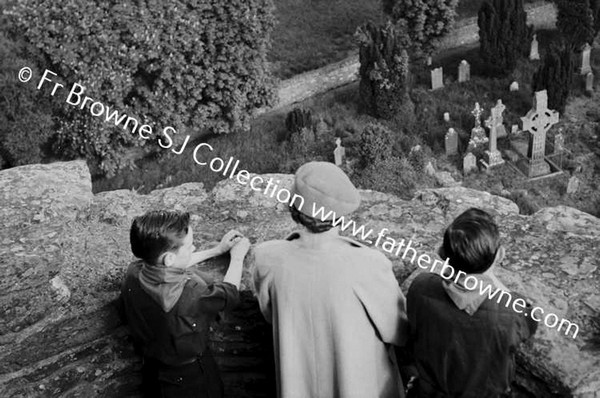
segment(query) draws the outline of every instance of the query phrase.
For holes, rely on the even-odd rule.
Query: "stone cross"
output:
[[[478,102],[476,102],[475,107],[471,113],[475,119],[475,127],[471,131],[471,139],[475,145],[480,143],[484,143],[488,141],[485,131],[481,126],[481,115],[483,111]]]
[[[504,163],[501,155],[497,148],[497,139],[501,131],[503,132],[503,136],[506,136],[506,132],[504,127],[502,114],[506,107],[502,103],[501,99],[498,99],[496,106],[491,109],[491,115],[485,122],[486,127],[490,129],[489,142],[489,150],[485,151],[486,161],[489,168]]]
[[[586,43],[582,51],[582,61],[580,69],[580,74],[583,75],[588,75],[586,74],[592,71],[590,63],[590,58],[591,48],[592,48],[589,43]]]
[[[594,76],[592,72],[588,72],[586,76],[586,89],[585,87],[586,92],[593,92],[594,88]]]
[[[345,147],[341,146],[341,138],[337,137],[335,141],[336,147],[334,150],[334,157],[335,165],[340,167],[343,163],[345,155]]]
[[[446,156],[450,156],[454,155],[458,153],[458,135],[456,131],[452,128],[449,128],[448,131],[445,136],[445,148]]]
[[[538,47],[537,35],[535,33],[532,40],[529,58],[531,60],[538,60],[540,59]]]
[[[462,60],[459,65],[458,70],[458,81],[459,83],[469,81],[470,79],[470,65],[466,60]]]
[[[432,90],[434,90],[445,87],[444,86],[443,81],[443,67],[439,67],[432,70],[431,71]]]
[[[577,192],[579,188],[580,182],[580,180],[575,176],[570,177],[570,178],[568,182],[567,189],[567,194],[573,194]]]
[[[564,137],[562,133],[557,133],[554,137],[554,154],[559,154],[563,152],[564,148]]]
[[[550,170],[548,163],[544,160],[545,154],[545,149],[546,135],[549,129],[560,120],[558,112],[548,109],[547,102],[547,91],[543,90],[535,93],[534,102],[534,108],[529,111],[524,117],[521,117],[524,131],[528,131],[530,135],[530,140],[528,150],[528,157],[530,157],[529,166],[529,178],[542,175],[549,174]]]
[[[472,171],[477,169],[476,162],[476,157],[470,152],[468,152],[466,156],[463,159],[463,174],[466,175]]]
[[[513,92],[515,91],[519,91],[519,83],[515,81],[514,81],[510,84],[509,88],[509,91]]]

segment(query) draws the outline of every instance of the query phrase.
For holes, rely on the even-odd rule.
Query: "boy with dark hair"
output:
[[[133,254],[140,259],[130,264],[122,287],[121,296],[124,314],[129,325],[136,348],[143,355],[142,386],[145,397],[223,397],[223,387],[217,366],[208,347],[208,334],[210,323],[214,321],[220,311],[226,311],[238,304],[238,290],[241,278],[244,257],[249,247],[248,240],[235,231],[228,232],[217,247],[194,253],[193,234],[189,214],[172,211],[152,211],[134,219],[130,232],[130,241]],[[222,282],[216,282],[208,275],[200,271],[194,264],[228,251],[231,255],[231,263]]]
[[[446,229],[439,253],[442,259],[449,258],[449,263],[459,276],[424,273],[417,276],[410,286],[407,296],[407,308],[410,327],[409,345],[419,374],[411,396],[422,398],[491,398],[511,396],[511,384],[515,376],[515,352],[519,343],[527,339],[535,333],[537,325],[529,316],[529,304],[524,313],[517,313],[512,308],[481,293],[479,286],[491,285],[495,289],[507,290],[493,274],[493,268],[501,262],[504,256],[504,248],[500,245],[498,229],[491,216],[482,210],[471,208],[463,213]],[[467,289],[465,280],[471,278],[471,287]],[[479,283],[473,291],[473,280]]]

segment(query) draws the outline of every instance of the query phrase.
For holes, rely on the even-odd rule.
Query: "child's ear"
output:
[[[173,266],[175,259],[175,254],[171,252],[166,252],[164,256],[163,257],[163,265],[167,266],[165,267],[169,267]]]

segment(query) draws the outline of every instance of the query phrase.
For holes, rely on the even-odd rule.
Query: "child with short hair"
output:
[[[504,248],[500,245],[498,228],[489,214],[476,208],[472,208],[459,215],[446,230],[439,254],[442,259],[448,259],[456,274],[462,271],[457,279],[428,272],[418,275],[412,283],[407,294],[407,309],[410,327],[409,345],[418,373],[414,391],[409,396],[423,398],[435,397],[474,398],[511,397],[511,384],[515,376],[515,352],[519,343],[527,339],[535,333],[537,325],[529,316],[530,306],[521,314],[481,293],[479,287],[475,289],[465,287],[465,279],[469,277],[486,286],[507,290],[493,274],[493,268],[501,262],[504,256]]]
[[[142,386],[145,397],[223,397],[223,386],[219,371],[208,347],[209,324],[217,318],[219,312],[228,310],[236,306],[239,300],[238,290],[241,278],[244,257],[249,248],[249,241],[236,231],[229,231],[217,246],[209,250],[194,252],[193,235],[189,213],[170,211],[152,211],[134,219],[130,232],[130,241],[133,254],[140,260],[130,263],[121,291],[123,310],[137,350],[143,355]],[[217,282],[193,265],[228,251],[231,256],[230,265],[222,282]]]

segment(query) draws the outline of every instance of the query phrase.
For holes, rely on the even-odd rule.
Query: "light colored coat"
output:
[[[404,396],[393,351],[385,343],[402,345],[407,335],[406,302],[392,271],[391,262],[381,253],[339,236],[335,228],[325,233],[313,234],[305,231],[293,234],[288,239],[265,242],[254,248],[255,267],[253,271],[254,285],[262,313],[273,326],[278,395],[282,398],[396,398]]]

